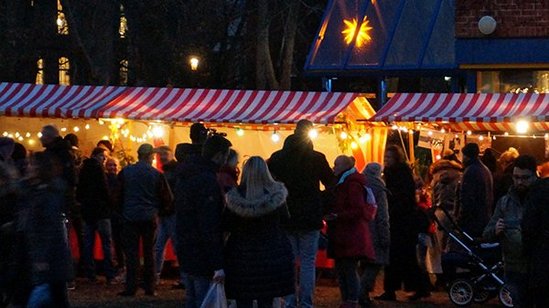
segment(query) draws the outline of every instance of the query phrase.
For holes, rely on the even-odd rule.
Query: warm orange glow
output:
[[[352,41],[356,33],[356,41],[355,47],[362,47],[364,44],[372,39],[369,33],[369,31],[374,28],[369,26],[369,21],[365,15],[363,22],[362,22],[359,30],[358,31],[358,35],[356,32],[358,27],[358,20],[354,18],[352,20],[348,20],[344,19],[343,21],[345,25],[345,29],[340,33],[344,34],[345,43],[350,44]]]

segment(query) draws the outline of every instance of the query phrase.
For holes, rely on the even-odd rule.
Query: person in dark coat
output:
[[[335,259],[335,265],[338,276],[342,302],[341,308],[353,308],[358,306],[360,283],[358,272],[358,260],[366,260],[371,261],[375,260],[375,253],[368,222],[374,219],[377,206],[373,197],[373,192],[366,201],[366,177],[356,170],[354,158],[342,155],[336,158],[334,164],[334,174],[339,178],[336,188],[336,200],[329,210],[329,214],[324,218],[328,223],[328,256]]]
[[[511,147],[501,154],[497,162],[498,169],[494,178],[493,176],[493,182],[494,187],[493,191],[494,197],[494,204],[498,202],[500,198],[507,194],[508,190],[513,184],[513,175],[514,161],[519,157],[519,153],[517,149]]]
[[[320,230],[323,226],[323,208],[319,185],[320,181],[326,188],[335,185],[335,177],[325,157],[322,153],[313,150],[313,144],[308,135],[309,131],[313,128],[313,124],[307,120],[300,120],[297,124],[294,134],[287,137],[282,149],[272,154],[268,162],[270,172],[276,180],[284,183],[289,192],[287,202],[290,214],[290,218],[285,225],[293,250],[296,261],[300,259],[299,288],[299,299],[294,295],[289,296],[285,299],[286,307],[295,307],[299,304],[303,307],[312,307],[315,284],[315,260],[318,248]]]
[[[293,256],[290,243],[281,225],[281,221],[288,219],[288,212],[285,202],[288,193],[283,184],[274,180],[270,174],[264,160],[257,156],[249,158],[243,168],[243,176],[241,185],[229,191],[226,197],[227,205],[224,217],[225,230],[230,233],[225,249],[225,263],[226,281],[225,286],[228,298],[236,299],[238,307],[253,307],[253,300],[258,300],[258,307],[272,307],[274,298],[284,296],[294,292],[294,273]]]
[[[30,160],[28,180],[23,183],[23,190],[18,222],[18,231],[22,232],[26,249],[25,261],[30,272],[30,282],[33,287],[26,307],[69,307],[66,283],[72,279],[71,270],[70,252],[67,240],[67,232],[62,211],[65,202],[64,193],[66,187],[64,182],[55,176],[55,172],[52,167],[52,159],[48,153],[40,152],[34,154]]]
[[[197,158],[201,156],[202,151],[202,147],[204,143],[208,137],[208,130],[203,124],[199,123],[194,123],[190,128],[190,135],[191,143],[181,143],[176,145],[175,157],[179,163],[194,162]]]
[[[118,180],[119,167],[119,163],[117,159],[112,157],[108,157],[105,164],[107,182],[107,186],[109,191],[109,195],[111,199],[111,203],[113,207],[111,213],[111,224],[112,242],[114,247],[114,251],[116,259],[116,267],[117,271],[122,271],[125,267],[125,258],[123,250],[123,239],[122,235],[123,221],[120,205],[120,184]]]
[[[238,185],[238,181],[240,173],[238,166],[239,160],[239,156],[237,152],[233,149],[231,149],[229,155],[227,162],[224,166],[223,165],[218,173],[218,180],[220,184],[224,191],[228,191]]]
[[[528,292],[527,296],[534,307],[549,307],[549,225],[549,178],[540,179],[531,187],[528,199],[523,214],[521,227],[522,231],[523,253],[529,263],[528,286]]]
[[[390,222],[390,264],[385,268],[384,293],[374,299],[392,301],[396,300],[395,291],[400,289],[403,281],[409,289],[413,289],[417,293],[411,297],[415,299],[430,295],[423,282],[416,281],[420,272],[416,257],[416,245],[419,233],[418,220],[415,191],[415,183],[411,169],[405,161],[405,157],[398,145],[387,146],[384,159],[385,164],[384,173],[384,178],[387,188],[390,192],[388,199]]]
[[[112,205],[105,173],[104,163],[106,159],[106,149],[97,147],[92,152],[90,158],[84,160],[81,168],[79,179],[79,184],[76,191],[76,195],[77,201],[82,205],[82,215],[85,225],[85,249],[82,257],[85,263],[87,278],[92,281],[96,281],[96,275],[94,261],[95,234],[98,233],[101,240],[103,255],[103,266],[108,285],[110,284],[115,275],[112,262],[112,245],[111,247],[112,236],[111,221]]]
[[[475,239],[483,236],[481,235],[491,216],[493,200],[493,181],[492,176],[488,168],[482,163],[478,157],[480,151],[477,143],[468,143],[462,150],[465,170],[462,177],[462,181],[456,208],[457,225]]]
[[[224,206],[224,198],[222,189],[217,180],[217,173],[220,167],[226,163],[231,143],[222,136],[214,135],[205,142],[201,156],[197,157],[192,161],[182,163],[178,169],[175,193],[176,231],[177,254],[180,266],[184,273],[186,292],[186,308],[198,308],[205,297],[211,281],[221,282],[224,278],[222,214]]]
[[[377,206],[376,216],[369,224],[370,233],[374,247],[375,253],[375,260],[371,261],[362,259],[361,264],[364,270],[361,279],[361,284],[359,301],[362,306],[368,306],[372,303],[369,295],[374,289],[376,278],[383,267],[389,264],[390,231],[389,224],[389,217],[387,197],[388,191],[382,178],[382,166],[374,162],[367,165],[363,172],[366,177],[366,184],[373,192]]]
[[[152,145],[145,143],[138,148],[138,160],[136,164],[127,166],[119,173],[120,193],[122,205],[124,250],[127,258],[126,286],[124,291],[118,294],[122,296],[134,296],[137,288],[137,271],[139,267],[139,244],[141,239],[143,248],[144,267],[143,272],[145,295],[155,296],[155,282],[154,253],[153,249],[156,227],[156,219],[160,211],[168,211],[173,205],[173,197],[169,186],[164,175],[154,168],[152,164],[155,151]]]

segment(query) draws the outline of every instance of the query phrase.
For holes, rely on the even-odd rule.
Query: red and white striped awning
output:
[[[99,112],[99,117],[110,118],[122,118],[138,120],[159,120],[171,122],[195,122],[199,121],[215,123],[251,123],[258,124],[281,123],[279,124],[294,123],[301,119],[308,119],[316,123],[333,123],[336,116],[346,108],[357,97],[357,93],[300,92],[280,91],[219,90],[211,89],[140,88],[129,88],[124,93],[113,100]],[[365,119],[371,115],[365,115]]]
[[[44,117],[67,118],[97,118],[97,112],[109,102],[119,95],[124,92],[126,88],[109,86],[70,86],[48,85],[25,84],[15,83],[0,83],[0,115],[22,117]]]
[[[389,122],[428,122],[435,123],[458,130],[505,131],[513,128],[516,121],[521,120],[526,120],[530,122],[534,129],[544,131],[549,130],[549,94],[507,94],[503,93],[485,94],[420,93],[399,93],[392,97],[389,101],[370,121]]]

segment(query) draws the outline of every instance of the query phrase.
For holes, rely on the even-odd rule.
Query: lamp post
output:
[[[190,56],[189,59],[189,63],[191,71],[191,81],[192,87],[196,87],[197,85],[197,77],[196,75],[199,67],[200,61],[198,57],[196,56]]]

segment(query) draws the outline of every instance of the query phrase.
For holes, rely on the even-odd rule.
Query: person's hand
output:
[[[498,236],[503,232],[505,228],[505,224],[503,219],[500,218],[496,223],[495,228],[495,232],[496,236]]]
[[[329,222],[329,221],[333,221],[337,219],[337,214],[335,213],[331,213],[326,215],[322,218],[326,221]]]
[[[225,278],[225,274],[223,269],[219,269],[214,272],[213,281],[216,283],[223,283]]]

